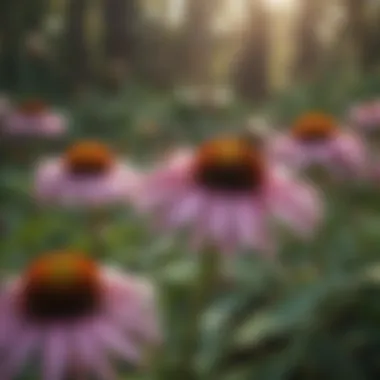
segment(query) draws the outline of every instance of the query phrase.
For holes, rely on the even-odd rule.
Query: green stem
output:
[[[337,234],[337,226],[345,226],[350,220],[350,215],[346,213],[349,211],[350,197],[349,191],[339,186],[339,184],[334,184],[328,188],[329,196],[333,201],[333,203],[329,205],[329,215],[322,228],[315,244],[311,247],[311,251],[315,267],[319,273],[319,276],[326,276],[331,269],[330,252],[327,250],[330,245],[333,244]]]
[[[91,243],[91,247],[90,249],[92,256],[96,259],[100,260],[104,258],[106,252],[105,247],[105,243],[103,237],[103,231],[102,231],[106,224],[107,219],[107,215],[105,214],[104,210],[100,209],[96,209],[89,212],[88,219],[88,232]]]
[[[220,253],[214,249],[207,249],[199,254],[198,276],[193,288],[191,303],[192,307],[189,314],[189,318],[183,345],[182,357],[180,361],[180,369],[183,380],[197,380],[195,364],[196,355],[201,333],[201,319],[204,311],[215,293],[220,277],[220,268],[221,260]]]

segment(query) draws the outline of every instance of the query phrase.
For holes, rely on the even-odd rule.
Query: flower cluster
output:
[[[350,130],[332,116],[317,112],[300,116],[287,131],[260,135],[260,142],[240,135],[217,136],[194,147],[179,147],[161,159],[147,172],[141,170],[102,142],[94,140],[76,141],[55,157],[42,158],[36,165],[33,194],[41,206],[95,209],[127,204],[159,225],[161,231],[169,234],[184,231],[192,248],[201,252],[209,247],[214,247],[218,254],[235,255],[240,252],[255,251],[273,259],[278,252],[278,227],[283,224],[299,238],[311,239],[324,219],[324,203],[317,186],[303,177],[301,172],[317,164],[339,181],[343,178],[354,180],[367,172],[369,149],[360,133]],[[14,379],[37,350],[42,362],[42,380],[59,380],[71,375],[78,377],[96,374],[106,380],[115,378],[115,369],[110,360],[115,357],[136,365],[143,362],[145,347],[161,342],[154,288],[149,281],[97,263],[84,253],[67,250],[44,254],[36,259],[19,275],[4,281],[0,296],[0,373],[2,379]],[[54,112],[44,102],[32,100],[15,107],[5,101],[0,104],[1,132],[7,136],[31,136],[58,137],[66,131],[65,117]],[[372,118],[360,108],[352,112],[357,121],[367,125]],[[377,107],[371,105],[369,113],[376,115]]]

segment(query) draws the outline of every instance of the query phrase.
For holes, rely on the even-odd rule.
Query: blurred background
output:
[[[100,138],[139,165],[153,160],[174,147],[198,141],[217,132],[242,131],[253,118],[284,128],[303,111],[319,109],[344,119],[348,108],[357,102],[372,99],[380,94],[380,0],[0,0],[0,93],[16,103],[31,99],[41,99],[66,117],[69,122],[69,132],[58,141],[13,141],[14,146],[0,140],[0,269],[5,272],[21,269],[29,260],[42,252],[67,246],[93,253],[118,265],[154,278],[162,285],[163,309],[166,316],[166,361],[171,365],[180,346],[184,346],[183,327],[189,307],[187,303],[194,274],[194,257],[187,254],[182,242],[166,236],[151,237],[145,224],[129,210],[108,209],[105,216],[81,211],[43,208],[32,197],[33,169],[37,158],[62,151],[71,142],[81,138]],[[235,287],[225,286],[205,314],[199,364],[208,379],[242,380],[259,379],[313,380],[328,379],[363,380],[380,378],[379,296],[380,286],[379,251],[380,206],[377,183],[371,189],[348,191],[343,183],[343,188],[326,190],[326,224],[314,241],[305,245],[286,235],[279,245],[281,261],[293,267],[292,284],[257,255],[248,255],[232,265],[239,281]],[[314,261],[322,261],[324,269],[322,276],[317,273]],[[172,372],[165,379],[176,379]]]
[[[65,101],[77,97],[84,98],[89,91],[99,90],[111,92],[133,87],[166,94],[181,87],[194,86],[203,87],[204,97],[214,89],[223,97],[222,91],[232,93],[242,102],[258,107],[286,92],[289,99],[289,89],[302,95],[301,87],[312,86],[325,103],[324,107],[343,107],[345,101],[363,82],[362,76],[376,75],[380,61],[379,37],[380,23],[380,2],[376,0],[163,0],[19,0],[2,0],[0,7],[0,84],[4,91],[25,96],[47,96]]]

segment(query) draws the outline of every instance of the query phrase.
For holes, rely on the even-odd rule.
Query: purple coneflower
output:
[[[6,283],[0,298],[0,349],[2,354],[0,362],[1,380],[13,380],[36,353],[41,359],[42,380],[63,380],[69,375],[79,379],[89,375],[95,375],[104,380],[117,379],[109,359],[111,355],[137,365],[143,359],[142,350],[145,345],[156,343],[158,338],[153,292],[149,284],[136,277],[124,275],[109,269],[100,267],[88,258],[74,252],[57,252],[43,256],[31,264],[24,274]]]
[[[369,158],[369,179],[372,180],[378,181],[380,177],[379,163],[380,161],[380,99],[375,99],[355,106],[350,111],[350,120],[357,131],[365,140],[367,142],[370,149]]]
[[[362,104],[359,104],[351,108],[349,117],[352,122],[355,126],[359,132],[366,134],[379,130],[380,126],[380,99],[376,99]]]
[[[270,150],[271,157],[277,162],[295,169],[306,169],[314,165],[318,165],[326,168],[339,177],[354,176],[362,174],[367,162],[366,151],[365,146],[361,139],[355,133],[343,130],[335,119],[331,116],[320,113],[309,113],[300,117],[289,132],[273,139]]]
[[[143,181],[137,195],[136,201],[143,210],[153,213],[159,220],[160,226],[166,226],[169,231],[184,227],[191,227],[197,248],[201,244],[216,246],[224,252],[231,253],[239,248],[253,248],[273,252],[273,237],[270,233],[269,219],[273,216],[284,221],[301,235],[310,235],[316,226],[322,215],[322,206],[313,186],[298,181],[267,163],[262,153],[244,139],[238,138],[227,138],[209,141],[196,150],[176,151],[171,158],[166,160]]]
[[[6,136],[21,137],[52,138],[61,137],[66,131],[67,127],[65,117],[51,109],[45,102],[37,99],[31,99],[14,108],[12,112],[4,119],[3,132]]]
[[[128,197],[128,191],[135,182],[136,175],[132,168],[119,159],[106,145],[96,141],[81,141],[71,146],[62,156],[42,161],[38,166],[35,181],[36,192],[37,198],[44,202],[56,203],[66,206],[76,206],[93,207],[104,206],[122,202]]]

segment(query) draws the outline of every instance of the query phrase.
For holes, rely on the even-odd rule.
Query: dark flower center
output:
[[[328,140],[334,136],[338,130],[337,123],[331,116],[320,113],[311,113],[300,117],[295,123],[293,127],[292,132],[293,136],[298,140],[305,143],[317,143],[324,142]]]
[[[261,156],[252,145],[241,139],[224,139],[222,140],[214,140],[203,145],[199,150],[195,161],[194,172],[194,177],[196,182],[208,190],[235,194],[255,190],[262,185],[265,170],[263,161]]]
[[[40,259],[33,263],[27,272],[24,280],[22,298],[22,307],[27,318],[39,323],[63,322],[76,320],[91,315],[97,311],[100,307],[101,291],[98,268],[92,261],[82,257],[68,253],[56,253]]]
[[[19,111],[23,114],[27,116],[38,116],[44,114],[48,109],[49,108],[47,104],[41,100],[37,99],[32,99],[24,102],[20,104],[19,109]]]
[[[65,153],[65,161],[68,169],[71,174],[81,176],[95,176],[106,173],[110,169],[114,162],[114,158],[112,153],[107,146],[95,141],[84,141],[86,142],[81,142],[74,145]]]

